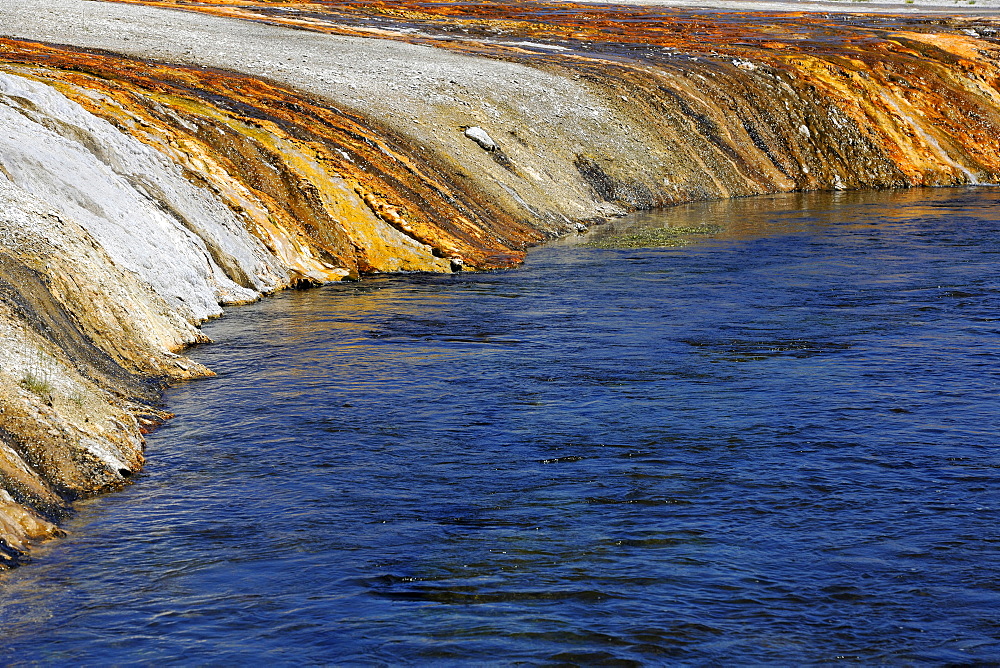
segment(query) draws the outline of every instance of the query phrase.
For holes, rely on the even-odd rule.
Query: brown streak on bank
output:
[[[123,131],[160,150],[187,168],[190,178],[212,186],[278,256],[300,266],[301,279],[315,283],[340,279],[343,275],[398,270],[435,270],[435,266],[390,266],[383,259],[395,249],[371,230],[373,216],[415,241],[430,247],[436,257],[461,260],[467,268],[486,269],[509,267],[521,261],[525,248],[544,238],[525,221],[517,220],[494,203],[454,184],[454,175],[437,163],[435,156],[368,118],[253,77],[203,68],[150,62],[79,49],[0,39],[0,64],[8,71],[49,83],[94,114],[112,121]],[[315,257],[316,262],[303,262],[302,257]]]
[[[499,58],[580,77],[613,101],[620,95],[628,99],[622,110],[640,126],[668,125],[666,133],[650,127],[654,138],[709,175],[669,174],[670,183],[689,183],[687,189],[658,188],[654,178],[640,185],[623,173],[610,177],[630,184],[612,201],[641,208],[697,199],[793,190],[941,185],[995,179],[1000,163],[993,139],[1000,128],[997,90],[999,53],[996,20],[983,18],[888,17],[754,12],[715,13],[647,7],[541,2],[520,3],[419,1],[383,2],[322,0],[313,2],[248,2],[244,0],[119,0],[124,2],[182,9],[336,34],[373,37],[425,44],[473,55]],[[517,43],[527,39],[560,52]],[[974,36],[964,33],[973,27],[983,32]]]

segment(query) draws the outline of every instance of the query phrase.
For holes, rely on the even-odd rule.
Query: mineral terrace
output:
[[[169,416],[156,406],[164,383],[212,373],[183,355],[186,346],[205,340],[197,326],[229,305],[249,302],[275,290],[361,277],[372,272],[481,270],[515,266],[530,245],[633,211],[692,200],[810,189],[882,188],[1000,181],[1000,41],[988,7],[898,5],[865,15],[745,11],[733,0],[715,10],[672,9],[641,1],[618,6],[557,2],[481,3],[245,0],[96,2],[91,0],[21,0],[0,7],[0,565],[22,563],[32,543],[59,533],[58,524],[77,498],[117,489],[143,466],[143,432]],[[744,5],[745,9],[801,7],[772,2]]]

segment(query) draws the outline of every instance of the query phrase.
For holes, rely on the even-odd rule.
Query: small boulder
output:
[[[499,148],[498,144],[494,141],[486,131],[476,125],[465,130],[465,136],[478,144],[483,149],[487,151],[495,151]]]

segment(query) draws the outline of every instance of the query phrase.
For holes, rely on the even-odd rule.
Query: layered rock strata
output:
[[[562,3],[322,2],[100,2],[31,0],[0,13],[0,145],[0,566],[18,564],[31,541],[52,536],[73,499],[118,488],[142,466],[142,432],[167,416],[155,404],[163,383],[211,373],[182,355],[185,346],[204,340],[197,326],[229,304],[245,303],[280,288],[321,284],[376,272],[490,269],[515,266],[529,245],[629,211],[692,200],[798,190],[996,182],[1000,173],[1000,50],[991,21],[707,14]]]

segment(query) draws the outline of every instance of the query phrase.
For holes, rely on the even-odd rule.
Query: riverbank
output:
[[[764,15],[641,14],[582,4],[553,15],[528,2],[515,11],[486,3],[481,7],[370,7],[359,13],[336,2],[275,17],[273,5],[241,3],[238,21],[224,3],[202,3],[208,14],[135,4],[33,0],[0,10],[0,109],[7,130],[0,138],[0,240],[0,332],[5,342],[0,382],[0,532],[7,566],[18,564],[31,541],[50,537],[73,499],[121,487],[142,464],[142,432],[166,416],[155,407],[162,383],[211,373],[183,356],[183,347],[204,339],[197,324],[272,291],[382,272],[487,269],[514,266],[531,244],[636,210],[695,200],[803,190],[944,185],[1000,181],[1000,159],[992,143],[1000,128],[1000,48],[990,19],[853,18]]]

